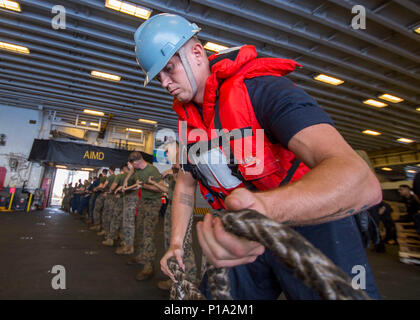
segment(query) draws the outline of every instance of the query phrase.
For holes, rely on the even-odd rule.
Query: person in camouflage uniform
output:
[[[139,169],[134,176],[135,176],[136,182],[142,186],[141,199],[140,201],[138,214],[136,217],[136,235],[135,246],[138,252],[138,256],[142,258],[144,265],[143,269],[137,274],[136,279],[140,281],[148,279],[152,277],[154,273],[154,261],[157,253],[155,243],[154,233],[159,219],[159,212],[161,205],[160,199],[161,197],[161,190],[153,184],[147,183],[152,177],[154,181],[160,181],[161,176],[157,168],[141,159],[133,163],[133,166]]]
[[[90,195],[89,188],[91,184],[92,178],[88,178],[90,179],[84,181],[84,191],[82,195],[81,194],[81,198],[78,211],[81,216],[81,218],[85,220],[86,222],[88,217],[86,213],[90,212],[89,211],[89,205]],[[85,210],[86,208],[86,212],[85,214]]]
[[[178,148],[178,144],[174,141],[167,144],[165,149],[169,160],[173,164],[172,169],[165,171],[162,175],[164,180],[163,183],[157,183],[150,179],[148,182],[153,184],[163,192],[167,193],[168,201],[168,206],[164,218],[164,243],[165,251],[169,250],[172,224],[172,205],[173,194],[175,187],[176,179],[180,166],[177,162]],[[197,285],[197,270],[194,253],[192,245],[192,234],[193,216],[191,216],[183,244],[184,255],[183,262],[185,266],[185,275],[187,280]],[[158,282],[158,287],[165,290],[169,290],[172,284],[172,279]]]
[[[96,197],[94,211],[93,215],[94,221],[93,220],[94,225],[88,229],[91,230],[98,231],[101,229],[101,225],[102,221],[101,221],[105,198],[105,193],[103,192],[103,188],[105,187],[107,180],[107,175],[108,171],[109,170],[105,169],[102,172],[102,177],[101,177],[99,186],[93,189],[95,190],[92,191],[100,192],[98,196]]]
[[[103,191],[105,197],[104,204],[102,212],[102,231],[98,232],[98,235],[103,235],[106,237],[109,232],[110,225],[112,213],[114,208],[115,199],[115,195],[113,193],[117,185],[114,183],[115,177],[115,167],[111,166],[109,169],[109,173],[110,173],[104,186]]]
[[[135,224],[135,218],[136,208],[138,204],[138,192],[139,186],[136,182],[135,176],[138,169],[133,166],[133,163],[142,157],[140,152],[132,152],[129,157],[128,161],[127,166],[129,170],[123,182],[122,190],[124,194],[123,199],[123,208],[122,231],[122,241],[119,247],[116,249],[115,253],[118,254],[128,255],[134,253]]]
[[[116,176],[113,185],[115,184],[115,191],[113,192],[114,200],[114,205],[113,209],[111,213],[111,217],[109,231],[106,236],[106,240],[101,243],[108,246],[114,246],[114,241],[117,237],[122,228],[123,201],[123,195],[121,191],[122,189],[124,180],[128,173],[128,169],[127,165],[120,166],[120,174]]]
[[[95,203],[96,199],[99,194],[99,192],[94,192],[95,188],[99,186],[100,182],[100,177],[101,179],[102,175],[101,173],[99,176],[95,178],[92,184],[89,188],[89,190],[91,193],[92,194],[90,198],[89,205],[89,213],[90,223],[93,224],[94,216],[94,211]]]

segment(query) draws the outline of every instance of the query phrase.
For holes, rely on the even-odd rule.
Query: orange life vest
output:
[[[207,78],[202,109],[202,118],[194,103],[182,103],[174,98],[173,107],[179,117],[179,135],[181,147],[187,146],[188,156],[188,162],[193,163],[193,174],[200,184],[201,193],[214,209],[224,208],[224,199],[233,189],[241,187],[254,188],[258,190],[268,190],[299,179],[310,169],[295,158],[294,154],[279,144],[272,144],[263,132],[257,120],[244,80],[256,77],[270,75],[280,77],[293,71],[299,64],[292,60],[275,58],[257,58],[257,53],[254,46],[242,46],[234,60],[223,58],[223,55],[215,54],[209,57],[210,63],[215,62],[211,67],[211,75]],[[209,159],[216,160],[217,164],[213,165]],[[203,159],[203,164],[194,164]],[[208,146],[208,150],[202,151],[204,146]]]

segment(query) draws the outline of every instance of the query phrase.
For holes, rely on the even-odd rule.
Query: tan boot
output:
[[[99,225],[95,225],[93,226],[92,226],[88,229],[94,231],[99,231],[100,230],[100,226]]]
[[[141,281],[149,279],[153,277],[154,273],[154,269],[152,264],[151,263],[147,263],[144,267],[136,276],[136,280]]]
[[[126,263],[129,265],[144,264],[145,264],[144,258],[140,255],[136,255],[138,256],[133,257],[129,259],[128,259]]]
[[[129,255],[134,253],[134,247],[132,246],[122,246],[124,247],[119,247],[116,251],[115,253],[121,255]]]
[[[111,239],[107,239],[101,243],[106,246],[111,246],[111,248],[114,244],[114,241]]]
[[[124,252],[125,255],[130,255],[134,253],[134,247],[132,244],[131,246],[127,246],[125,247],[126,249]]]
[[[105,235],[105,230],[103,230],[99,232],[96,234],[99,236]]]
[[[159,281],[157,285],[159,289],[167,291],[170,290],[171,287],[173,283],[174,282],[170,279],[166,280]]]
[[[123,251],[124,253],[126,246],[124,245],[122,245],[116,249],[115,253],[120,255],[123,254]]]

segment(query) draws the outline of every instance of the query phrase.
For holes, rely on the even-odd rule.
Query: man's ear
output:
[[[191,47],[191,52],[194,58],[197,63],[197,65],[201,65],[205,56],[205,51],[203,47],[200,43],[194,43]]]

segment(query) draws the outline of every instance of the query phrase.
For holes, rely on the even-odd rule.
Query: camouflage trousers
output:
[[[127,246],[131,246],[134,242],[135,230],[135,217],[136,209],[138,201],[138,196],[137,192],[130,192],[132,193],[125,194],[123,198],[124,203],[123,206],[123,211],[122,232],[123,236],[122,240]]]
[[[185,265],[185,271],[186,279],[191,282],[197,285],[197,270],[194,253],[192,245],[192,235],[193,215],[192,215],[189,222],[183,244],[184,254],[183,261]],[[164,217],[164,238],[165,252],[169,249],[170,245],[170,241],[172,224],[172,207],[169,203]]]
[[[66,205],[68,196],[65,195],[62,200],[61,209],[65,210],[66,209]]]
[[[95,204],[93,216],[94,216],[94,226],[101,225],[102,221],[102,213],[104,206],[105,199],[104,193],[100,193],[97,197]]]
[[[115,202],[116,199],[114,194],[107,194],[105,197],[104,206],[102,214],[102,227],[106,234],[109,234],[110,230],[110,228],[111,218],[114,210]]]
[[[64,205],[66,200],[66,196],[64,196],[62,200],[60,209],[64,209]]]
[[[159,219],[159,212],[161,205],[160,199],[149,200],[145,199],[141,199],[139,209],[138,215],[136,218],[136,224],[135,247],[138,253],[143,259],[147,263],[153,263],[155,259],[157,253],[155,243],[155,230],[157,226]]]
[[[71,197],[69,196],[68,195],[64,204],[64,210],[68,212],[70,212],[71,201]]]
[[[115,200],[114,207],[111,218],[110,226],[110,230],[108,235],[108,239],[116,240],[117,236],[122,229],[123,214],[124,200],[123,195],[119,194],[115,196]]]

